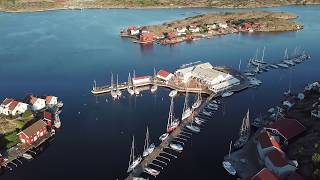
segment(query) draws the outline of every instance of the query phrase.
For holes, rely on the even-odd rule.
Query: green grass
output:
[[[17,135],[17,131],[13,131],[13,132],[8,133],[0,139],[0,148],[3,149],[8,149],[14,146],[19,143],[19,139]]]

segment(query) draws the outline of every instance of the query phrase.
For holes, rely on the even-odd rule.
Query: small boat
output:
[[[269,114],[270,113],[273,113],[275,110],[275,108],[272,108],[268,109]]]
[[[212,114],[213,113],[208,112],[204,110],[203,109],[202,113],[207,116],[210,116],[211,118]]]
[[[152,153],[154,151],[155,147],[156,146],[152,143],[153,144],[149,144],[150,139],[148,127],[147,126],[147,130],[146,135],[144,148],[143,157],[145,157]]]
[[[135,89],[134,92],[134,94],[139,95],[140,93],[141,92],[137,89]]]
[[[57,104],[58,109],[59,108],[63,107],[63,105],[64,105],[62,101],[59,101]]]
[[[168,138],[169,134],[170,133],[166,133],[162,134],[159,138],[160,141],[163,141]]]
[[[145,167],[147,168],[144,168],[144,171],[149,174],[153,176],[156,176],[160,174],[160,171],[153,169],[149,167]]]
[[[290,67],[286,64],[282,63],[279,63],[276,65],[282,68],[288,68]]]
[[[234,92],[230,91],[226,91],[228,92],[225,92],[220,96],[224,97],[228,97],[234,94]]]
[[[200,132],[200,128],[196,126],[194,126],[191,124],[187,125],[186,124],[186,128],[194,132],[198,132],[196,133]]]
[[[112,98],[115,99],[118,97],[117,91],[113,90],[112,89],[111,94]]]
[[[131,149],[129,164],[129,166],[127,170],[127,172],[131,172],[137,165],[139,165],[142,160],[142,157],[140,156],[136,158],[135,159],[134,146],[134,135],[133,137]]]
[[[208,107],[217,108],[220,106],[218,104],[210,103],[206,106]]]
[[[228,161],[223,161],[223,163],[222,163],[224,168],[226,168],[224,169],[228,171],[227,172],[234,176],[236,174],[236,170],[232,167],[232,164]]]
[[[277,65],[271,64],[269,66],[275,69],[278,69],[279,67]]]
[[[129,88],[127,90],[130,95],[134,95],[135,93],[133,89]]]
[[[158,86],[154,85],[153,85],[150,90],[152,93],[156,92],[158,88]]]
[[[287,96],[291,95],[291,90],[289,89],[283,93],[285,94],[283,95]]]
[[[236,174],[236,170],[232,167],[232,164],[228,161],[226,160],[222,162],[222,164],[226,171],[232,175],[235,175]],[[229,160],[230,158],[231,150],[232,146],[232,142],[231,140],[229,147]]]
[[[22,157],[29,160],[33,158],[32,155],[25,153],[24,154],[23,152]]]
[[[169,94],[170,97],[175,97],[177,95],[178,91],[176,90],[172,90]]]
[[[133,177],[133,180],[149,180],[141,177]]]
[[[171,142],[169,146],[173,149],[177,151],[182,151],[183,150],[183,146],[179,144],[172,143]]]
[[[61,126],[61,122],[58,114],[55,114],[54,127],[56,128],[60,128]]]
[[[249,72],[245,72],[244,75],[249,76],[254,76],[255,74]]]
[[[204,108],[206,109],[204,110],[216,111],[219,109],[216,107],[208,106]]]
[[[196,124],[201,125],[206,121],[201,120],[196,118],[195,121]]]

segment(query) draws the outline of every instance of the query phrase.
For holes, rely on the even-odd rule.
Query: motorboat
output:
[[[54,127],[57,128],[57,129],[61,127],[61,122],[59,116],[59,114],[55,114]]]
[[[162,134],[159,138],[160,141],[163,141],[168,138],[169,134],[170,133],[166,133]]]
[[[208,107],[217,108],[220,106],[218,104],[210,103],[206,106]]]
[[[226,171],[232,175],[236,175],[236,171],[232,166],[232,164],[228,161],[223,161],[222,163],[224,168],[225,168]]]
[[[150,90],[152,93],[156,92],[158,88],[158,86],[154,85],[153,85]]]
[[[226,91],[228,92],[225,92],[220,96],[224,97],[228,97],[234,94],[234,92],[230,91]]]
[[[204,110],[203,109],[202,113],[207,116],[210,116],[211,118],[212,114],[213,113],[208,112]]]
[[[174,150],[178,151],[182,151],[183,150],[183,146],[179,144],[172,143],[171,142],[169,146]]]
[[[141,92],[137,89],[135,89],[134,92],[135,95],[139,95],[140,93]]]
[[[153,176],[156,176],[160,174],[160,171],[153,169],[149,167],[145,167],[147,168],[144,168],[144,171],[149,174]]]
[[[176,90],[172,90],[169,94],[170,97],[175,97],[177,95],[178,91]]]
[[[135,93],[135,91],[133,89],[129,88],[127,90],[130,95],[134,95]]]
[[[195,122],[196,124],[201,125],[206,121],[200,120],[199,118],[197,119],[196,117]]]
[[[194,126],[191,124],[187,125],[186,124],[186,128],[194,132],[198,132],[196,133],[200,132],[200,128],[196,126]]]
[[[112,98],[115,99],[118,97],[118,94],[116,90],[112,90],[111,93]]]
[[[206,108],[205,106],[205,110],[217,111],[219,109],[216,107],[207,106]]]
[[[22,157],[29,160],[33,158],[32,155],[25,153],[24,154],[23,152]]]
[[[142,157],[141,156],[135,157],[134,148],[135,150],[134,145],[134,135],[133,137],[131,149],[129,164],[129,168],[128,166],[127,172],[131,172],[135,167],[139,165],[142,160]]]

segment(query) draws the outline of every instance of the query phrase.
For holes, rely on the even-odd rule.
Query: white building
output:
[[[30,101],[28,101],[31,106],[31,109],[34,111],[40,110],[46,107],[46,100],[44,99],[39,98],[32,96],[31,95],[29,100]]]
[[[10,99],[6,98],[2,103],[0,106],[0,114],[9,115],[13,115],[13,116],[21,114],[25,112],[28,108],[28,104],[13,100],[14,99]]]
[[[225,90],[235,85],[239,85],[240,84],[240,80],[236,78],[231,75],[217,70],[213,68],[213,66],[209,63],[200,63],[202,64],[198,64],[179,69],[174,73],[184,81],[182,82],[188,82],[190,78],[198,79],[199,80],[204,83],[208,85],[209,89],[215,92],[217,92]]]
[[[195,26],[190,26],[189,29],[189,31],[193,33],[197,33],[200,32],[200,28]]]
[[[136,77],[132,79],[133,84],[134,86],[141,85],[147,85],[151,83],[152,83],[152,79],[151,76],[139,76],[141,77]]]
[[[181,27],[183,28],[178,28],[176,29],[177,33],[178,36],[185,35],[186,34],[187,28],[185,27]]]
[[[208,30],[214,30],[218,29],[218,26],[215,24],[209,24],[211,25],[207,25]]]
[[[47,108],[48,107],[52,107],[56,105],[57,105],[58,101],[57,99],[59,99],[57,97],[53,96],[46,96],[45,100]]]
[[[138,35],[140,32],[140,30],[138,29],[131,29],[130,32],[131,35]]]
[[[297,168],[295,166],[291,165],[283,152],[279,150],[275,150],[275,151],[270,152],[265,159],[265,166],[274,173],[279,176],[285,176],[292,173],[293,172],[295,172]]]
[[[218,23],[219,27],[224,29],[228,27],[227,23],[219,23],[219,25]]]

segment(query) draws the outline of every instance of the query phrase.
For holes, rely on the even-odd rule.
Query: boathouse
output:
[[[42,121],[43,119],[44,123],[45,121],[48,126],[52,126],[53,118],[52,113],[48,112],[49,111],[44,111],[43,114]]]
[[[26,144],[30,144],[30,145],[37,141],[40,137],[44,136],[47,132],[47,124],[42,120],[38,120],[38,121],[34,123],[30,126],[25,129],[17,134],[17,135],[22,143]]]
[[[281,148],[281,147],[278,140],[277,141],[276,137],[272,136],[271,133],[264,130],[264,131],[259,134],[256,140],[257,140],[257,149],[259,156],[261,160],[264,160],[267,154],[275,150],[280,150]]]
[[[45,98],[46,106],[48,107],[52,107],[56,105],[57,105],[58,101],[57,99],[59,99],[57,97],[53,96],[46,96]]]
[[[279,177],[266,168],[264,168],[255,175],[248,180],[280,180],[280,177]]]
[[[175,76],[173,74],[169,72],[164,70],[160,70],[157,74],[156,77],[162,80],[167,82],[168,81]]]
[[[265,166],[274,173],[279,176],[283,176],[282,177],[290,174],[293,172],[295,172],[297,168],[289,163],[289,162],[285,154],[280,150],[276,150],[271,152],[266,156],[265,161]]]
[[[298,120],[294,119],[291,119],[285,118],[276,121],[270,125],[266,127],[266,130],[273,133],[274,134],[279,136],[281,141],[286,144],[288,144],[288,142],[292,140],[299,135],[303,133],[306,129]]]
[[[132,82],[134,86],[143,85],[147,85],[151,83],[152,81],[152,80],[151,76],[142,76],[138,77],[132,78]]]
[[[35,111],[40,110],[44,108],[45,108],[46,104],[46,100],[44,99],[38,98],[34,96],[29,96],[27,102],[31,105],[31,109]]]

